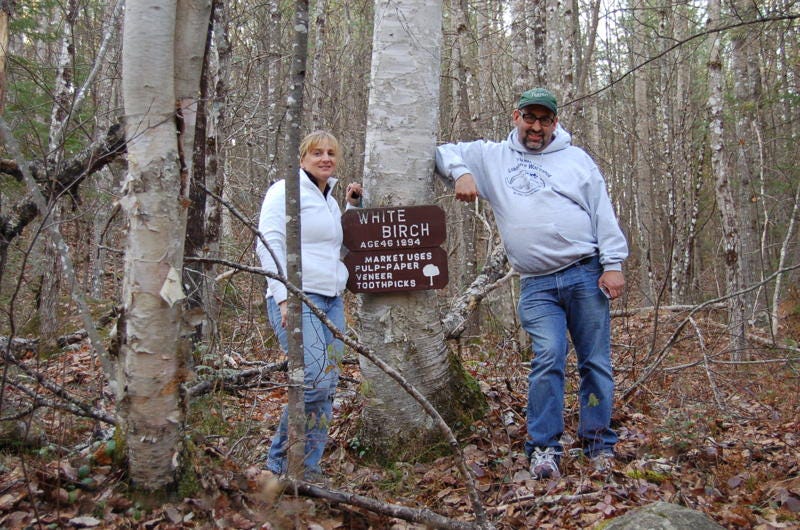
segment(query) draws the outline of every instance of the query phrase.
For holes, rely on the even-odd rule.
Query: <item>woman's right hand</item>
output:
[[[361,202],[363,193],[363,189],[360,183],[354,182],[348,185],[346,189],[346,199],[348,203],[352,206],[357,207],[361,205]]]
[[[285,300],[278,304],[281,316],[281,327],[285,329],[287,325],[288,302]]]

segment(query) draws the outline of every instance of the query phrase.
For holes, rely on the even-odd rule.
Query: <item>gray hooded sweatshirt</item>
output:
[[[571,135],[558,124],[552,142],[540,152],[530,151],[519,142],[515,128],[503,142],[477,141],[443,145],[437,148],[436,165],[439,173],[454,180],[469,172],[473,175],[480,196],[490,202],[511,265],[523,277],[549,274],[565,268],[585,257],[598,253],[604,270],[621,270],[621,264],[628,254],[626,241],[618,223],[600,170],[586,152],[571,144]]]

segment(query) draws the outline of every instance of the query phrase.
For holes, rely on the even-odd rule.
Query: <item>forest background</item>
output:
[[[504,138],[510,129],[510,112],[521,90],[545,85],[559,95],[561,123],[601,166],[632,252],[626,264],[628,294],[614,305],[615,347],[620,404],[615,421],[624,432],[618,483],[587,486],[582,473],[527,500],[522,488],[542,488],[520,477],[527,344],[513,313],[518,284],[513,274],[499,274],[463,333],[450,344],[490,398],[489,415],[468,440],[467,458],[494,463],[480,467],[479,482],[498,525],[586,526],[658,497],[701,509],[729,527],[787,527],[798,520],[797,350],[800,180],[796,163],[800,64],[795,2],[710,1],[706,3],[563,1],[444,1],[438,141]],[[99,332],[92,340],[113,351],[116,308],[122,298],[126,222],[119,206],[125,174],[121,73],[123,7],[121,3],[42,1],[1,4],[3,133],[21,146],[15,151],[7,140],[0,167],[0,294],[2,301],[3,390],[0,399],[3,424],[18,425],[35,452],[4,452],[3,514],[27,522],[37,514],[37,503],[52,503],[56,520],[78,516],[105,494],[102,510],[89,510],[106,521],[147,518],[184,523],[188,513],[209,515],[211,507],[183,502],[160,511],[142,508],[119,495],[119,464],[99,465],[97,454],[114,453],[108,437],[113,398],[88,344],[92,318]],[[187,421],[193,443],[215,458],[199,488],[238,493],[214,508],[245,527],[293,510],[275,501],[245,516],[250,484],[233,486],[226,467],[257,468],[282,396],[280,377],[270,369],[282,359],[263,316],[263,277],[243,272],[234,265],[256,266],[252,233],[241,220],[256,220],[265,189],[284,174],[294,154],[288,147],[287,93],[290,87],[294,2],[212,3],[200,102],[193,177],[202,176],[203,187],[194,187],[185,248],[184,282],[191,306],[202,308],[192,360],[192,402]],[[345,155],[338,168],[343,183],[363,180],[374,17],[372,2],[312,1],[302,129],[328,128],[343,142]],[[334,435],[333,471],[343,484],[382,499],[407,498],[457,517],[468,510],[449,460],[382,469],[364,462],[353,424],[358,414],[358,370],[352,367]],[[444,315],[494,255],[498,241],[488,207],[454,205],[447,186],[440,182],[435,201],[447,210],[451,284],[436,298]],[[315,522],[356,517],[331,508]],[[198,385],[219,380],[213,394]],[[83,458],[94,474],[79,476]],[[357,516],[381,528],[367,512]],[[35,203],[36,188],[46,203]]]

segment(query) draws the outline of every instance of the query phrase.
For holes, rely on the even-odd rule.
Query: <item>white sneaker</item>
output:
[[[613,466],[615,458],[614,452],[606,448],[590,458],[590,461],[593,467],[596,471],[605,473],[610,471]]]
[[[558,460],[560,456],[553,448],[549,447],[545,449],[535,448],[531,456],[530,469],[530,473],[534,479],[559,478],[561,475],[558,466]]]

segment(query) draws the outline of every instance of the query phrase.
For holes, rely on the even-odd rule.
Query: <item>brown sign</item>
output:
[[[385,208],[352,209],[345,212],[342,217],[345,247],[352,251],[365,252],[396,250],[400,249],[437,247],[446,240],[446,226],[444,210],[434,205]]]
[[[445,288],[448,282],[447,254],[441,247],[389,251],[351,252],[343,259],[349,273],[347,288],[352,292],[368,292],[372,293]]]

